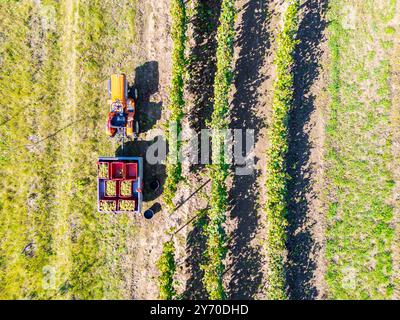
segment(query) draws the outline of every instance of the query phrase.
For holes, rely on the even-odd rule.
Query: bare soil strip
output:
[[[162,112],[162,106],[168,103],[168,90],[171,72],[170,57],[172,42],[170,38],[170,26],[169,1],[147,0],[138,2],[137,7],[137,21],[136,25],[138,41],[133,50],[137,54],[139,64],[135,71],[135,84],[139,92],[139,114],[141,137],[136,146],[129,146],[125,152],[139,152],[143,157],[156,134],[149,129],[158,129],[168,116]],[[135,299],[158,299],[157,270],[156,265],[157,260],[161,254],[163,242],[169,238],[165,231],[177,225],[174,217],[169,217],[168,213],[159,209],[152,221],[147,221],[141,216],[136,219],[136,232],[133,238],[129,239],[129,246],[132,253],[132,276],[130,285],[130,298]],[[165,170],[164,165],[151,166],[145,165],[145,183],[150,183],[154,178],[159,179],[162,185],[165,178]],[[145,209],[151,206],[161,206],[158,202],[159,193],[152,199],[146,199]]]
[[[262,244],[258,233],[262,233],[262,222],[263,217],[259,201],[260,195],[259,191],[263,191],[262,166],[264,162],[266,141],[262,133],[265,129],[267,112],[266,103],[266,92],[263,87],[269,77],[267,54],[270,53],[270,43],[269,16],[270,12],[269,3],[265,1],[238,1],[237,4],[239,12],[237,20],[237,29],[234,89],[231,111],[231,129],[249,129],[254,130],[255,140],[255,161],[257,166],[251,175],[237,175],[233,171],[233,179],[230,194],[230,199],[232,208],[230,214],[230,233],[232,238],[229,246],[228,275],[227,273],[229,295],[231,299],[252,299],[258,291],[263,279],[262,269],[264,264],[262,252]],[[245,131],[242,136],[245,142]],[[245,145],[241,149],[244,154]]]
[[[323,161],[324,126],[323,115],[323,109],[327,101],[324,95],[325,77],[321,62],[325,58],[326,45],[324,32],[326,25],[324,14],[327,8],[327,0],[319,0],[317,1],[303,1],[301,8],[301,17],[298,35],[299,43],[295,57],[295,105],[290,115],[290,119],[288,163],[288,172],[291,178],[288,189],[289,205],[287,246],[288,250],[287,273],[288,292],[291,299],[314,299],[323,297],[324,293],[324,227],[324,212],[321,201]]]

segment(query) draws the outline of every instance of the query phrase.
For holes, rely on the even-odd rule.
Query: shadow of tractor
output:
[[[137,101],[137,120],[139,124],[139,129],[140,133],[144,133],[153,128],[157,121],[161,119],[162,101],[156,102],[152,101],[152,97],[156,95],[159,91],[159,78],[158,61],[149,61],[140,66],[135,69],[135,78],[133,86],[128,86],[128,96],[134,98],[136,89],[138,94]]]

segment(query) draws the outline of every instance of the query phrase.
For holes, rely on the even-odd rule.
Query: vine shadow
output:
[[[199,135],[201,130],[206,128],[207,121],[210,120],[213,111],[214,89],[214,79],[216,71],[217,28],[221,9],[221,1],[203,0],[199,0],[196,7],[194,16],[191,21],[193,28],[193,39],[195,44],[190,51],[187,68],[189,75],[187,86],[187,90],[191,101],[191,108],[189,118],[191,128]],[[193,172],[201,171],[206,165],[200,163],[198,164],[191,164],[190,169]],[[198,157],[200,158],[200,149]]]
[[[231,128],[254,129],[256,143],[265,121],[257,114],[257,107],[260,103],[260,98],[258,90],[261,84],[265,81],[266,77],[262,70],[270,43],[268,25],[270,15],[268,7],[270,1],[258,0],[250,0],[242,8],[242,22],[238,27],[236,45],[239,49],[239,55],[235,67],[234,82],[236,89],[232,103],[231,116]],[[232,262],[230,267],[231,277],[228,287],[228,293],[231,299],[253,299],[258,290],[262,280],[261,263],[261,248],[250,245],[256,234],[259,219],[258,214],[260,207],[258,203],[258,189],[257,182],[260,172],[256,169],[252,175],[234,175],[232,188],[229,195],[232,208],[230,218],[237,221],[237,226],[229,246]],[[242,141],[245,141],[245,132],[242,132]]]
[[[328,4],[327,0],[311,0],[303,3],[300,9],[303,14],[299,26],[298,37],[300,41],[295,53],[294,79],[295,85],[295,97],[294,106],[290,113],[289,136],[289,148],[287,158],[288,173],[291,178],[288,185],[288,236],[287,240],[288,256],[286,268],[286,273],[289,297],[295,300],[303,299],[307,300],[314,299],[318,296],[318,290],[313,282],[317,265],[312,258],[320,249],[314,240],[309,219],[307,215],[311,208],[307,197],[316,198],[312,188],[313,180],[312,164],[310,159],[312,147],[310,137],[310,118],[315,109],[315,95],[311,92],[311,88],[319,74],[319,63],[322,53],[321,44],[324,40],[324,31],[327,24],[324,17]]]

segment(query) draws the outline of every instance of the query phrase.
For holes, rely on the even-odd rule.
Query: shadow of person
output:
[[[139,124],[139,132],[144,133],[150,130],[161,117],[162,103],[161,101],[156,102],[152,101],[152,96],[159,92],[159,66],[157,61],[149,61],[135,69],[135,77],[134,84],[128,87],[128,95],[133,98],[135,98],[135,88],[137,91],[137,120]]]
[[[162,141],[163,138],[160,136],[156,136],[153,140],[149,141],[141,140],[130,141],[118,147],[116,151],[116,156],[119,157],[123,156],[128,157],[143,157],[143,201],[148,202],[152,201],[158,198],[162,194],[163,186],[165,182],[166,176],[166,172],[165,165],[161,163],[161,158],[159,162],[153,164],[146,160],[148,159],[147,154],[150,147],[154,145],[156,141]],[[151,183],[156,180],[159,182],[160,186],[156,191],[151,187]]]

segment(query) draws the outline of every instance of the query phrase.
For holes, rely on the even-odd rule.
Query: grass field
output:
[[[59,123],[57,117],[60,111],[57,84],[60,78],[60,68],[54,64],[61,57],[57,46],[59,39],[56,27],[48,25],[46,29],[42,23],[43,11],[26,1],[16,4],[11,2],[1,3],[1,30],[8,30],[1,46],[2,54],[1,98],[4,109],[1,129],[2,139],[2,150],[1,165],[2,179],[1,253],[9,259],[1,261],[2,288],[1,292],[4,298],[35,297],[42,298],[48,296],[42,289],[42,268],[48,264],[53,251],[52,244],[52,235],[55,221],[52,185],[56,179],[54,162],[58,153],[52,146],[52,141],[47,139],[40,142],[48,133],[56,130]],[[49,1],[54,19],[58,17],[60,9],[55,2]]]
[[[25,0],[17,5],[10,2],[2,4],[2,30],[7,30],[7,37],[1,47],[5,57],[2,67],[10,70],[8,78],[3,72],[1,79],[1,99],[7,109],[4,120],[8,122],[1,126],[2,140],[2,211],[13,214],[1,214],[2,253],[1,270],[2,282],[1,294],[3,298],[122,298],[130,293],[123,285],[124,275],[129,272],[121,262],[126,252],[126,237],[134,231],[129,216],[98,215],[96,205],[95,164],[99,155],[113,155],[115,149],[106,140],[102,123],[106,113],[105,81],[112,70],[129,73],[134,67],[134,61],[128,57],[123,43],[135,42],[134,22],[135,8],[131,1],[124,2],[112,12],[106,9],[113,7],[111,1],[71,1],[43,1],[38,5]],[[119,16],[121,25],[114,24],[114,17]]]
[[[394,234],[392,222],[393,218],[392,194],[394,185],[393,175],[390,170],[393,159],[391,146],[392,142],[391,121],[392,104],[390,87],[391,73],[391,59],[395,30],[393,23],[396,1],[380,2],[380,10],[376,11],[376,1],[331,1],[330,13],[333,21],[331,25],[329,45],[331,52],[331,79],[330,92],[333,100],[328,111],[330,115],[327,127],[327,159],[328,215],[327,248],[328,269],[326,277],[329,288],[329,297],[339,299],[386,299],[391,298],[393,291],[392,275],[393,269],[391,248]],[[339,15],[348,5],[354,16]]]

